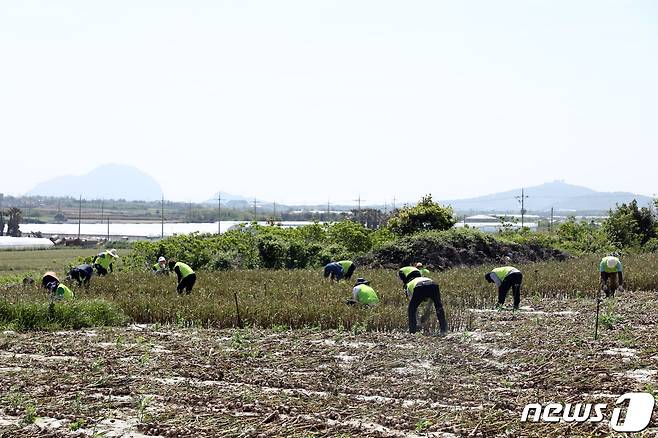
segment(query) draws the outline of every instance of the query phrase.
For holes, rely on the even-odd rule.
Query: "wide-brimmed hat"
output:
[[[108,252],[112,257],[116,258],[120,257],[117,254],[117,250],[115,249],[110,249]]]
[[[618,261],[614,258],[609,258],[606,263],[608,268],[615,268],[617,265]]]
[[[415,265],[415,267],[419,269],[423,267],[423,264],[421,262],[417,262]]]
[[[162,262],[166,262],[166,261],[165,257],[161,256],[158,259],[158,263]]]
[[[60,281],[56,273],[52,271],[48,271],[43,275],[42,279],[44,279],[48,277],[52,278],[54,280]]]
[[[364,278],[357,278],[356,283],[356,285],[364,284],[368,285],[369,283],[369,281]]]

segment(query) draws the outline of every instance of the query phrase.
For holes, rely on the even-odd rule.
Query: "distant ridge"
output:
[[[162,189],[155,179],[133,166],[114,164],[106,164],[98,167],[86,174],[78,176],[73,175],[56,177],[36,185],[27,195],[58,196],[82,197],[88,199],[123,199],[131,201],[137,200],[150,201],[161,199]]]
[[[554,181],[539,185],[525,188],[524,193],[527,197],[525,201],[525,209],[531,211],[549,211],[552,207],[557,210],[594,211],[606,211],[612,208],[617,204],[628,203],[635,199],[642,207],[652,203],[652,198],[642,195],[625,192],[598,192],[586,187],[568,184],[563,181]],[[517,197],[521,196],[521,188],[468,199],[440,201],[445,204],[450,204],[456,211],[483,211],[512,212],[521,209]]]

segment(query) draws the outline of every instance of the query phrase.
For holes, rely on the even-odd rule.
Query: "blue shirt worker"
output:
[[[73,268],[69,271],[67,276],[67,280],[75,280],[79,286],[83,285],[88,288],[91,278],[93,274],[93,267],[89,264],[83,264]]]
[[[324,278],[330,278],[339,281],[344,278],[350,280],[356,268],[356,266],[352,261],[346,260],[336,262],[332,262],[328,264],[324,267]]]
[[[612,297],[617,289],[623,290],[623,281],[622,264],[616,254],[612,254],[602,258],[599,264],[600,280],[601,289],[605,291],[607,297]]]
[[[513,309],[518,310],[520,303],[520,295],[522,279],[522,274],[516,267],[508,266],[495,268],[495,269],[485,275],[485,280],[490,283],[495,283],[498,289],[498,308],[503,306],[508,292],[511,288],[513,291]]]
[[[346,304],[357,304],[355,303],[363,304],[369,306],[373,306],[379,304],[379,299],[374,289],[369,285],[369,281],[363,278],[358,278],[353,289],[353,294],[352,299],[348,300]]]
[[[406,267],[399,270],[399,274],[404,284],[405,294],[409,300],[408,311],[408,318],[409,332],[413,333],[417,332],[417,311],[419,306],[424,302],[428,300],[433,302],[440,328],[440,332],[443,336],[447,331],[447,322],[441,300],[439,286],[434,281],[429,278],[421,276],[419,270],[413,267]],[[409,273],[405,274],[405,279],[402,279],[403,271]]]

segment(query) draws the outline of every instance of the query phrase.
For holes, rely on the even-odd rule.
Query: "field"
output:
[[[616,397],[631,391],[654,392],[658,381],[658,300],[658,256],[625,257],[626,291],[602,303],[598,341],[594,341],[596,257],[521,266],[525,277],[521,312],[493,311],[494,289],[481,278],[489,267],[450,270],[436,274],[452,332],[444,337],[435,337],[433,324],[422,334],[406,334],[406,306],[395,271],[356,271],[371,280],[383,303],[376,309],[346,307],[352,284],[327,282],[318,271],[233,271],[218,273],[201,273],[191,296],[177,296],[173,277],[156,277],[146,272],[120,272],[105,278],[93,278],[90,290],[78,289],[75,313],[65,304],[57,304],[55,314],[48,314],[46,296],[36,289],[8,285],[0,289],[5,306],[0,321],[0,388],[0,436],[356,436],[401,437],[430,436],[602,436],[610,434],[608,422]],[[519,421],[526,403],[607,403],[606,422],[548,424]],[[69,329],[94,325],[94,318],[75,318],[76,314],[88,316],[101,302],[111,306],[98,312],[105,317],[117,313],[130,323],[126,326]],[[645,435],[658,436],[656,411]],[[244,328],[237,328],[236,295]],[[51,331],[23,331],[44,326]]]
[[[44,272],[52,270],[62,272],[65,266],[79,257],[85,257],[92,256],[98,253],[99,249],[61,248],[56,249],[38,250],[18,250],[0,251],[0,284],[2,284],[2,277],[21,277],[27,275],[31,275],[35,276]]]

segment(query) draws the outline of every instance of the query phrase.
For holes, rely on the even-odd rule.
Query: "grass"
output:
[[[95,248],[91,249],[71,248],[57,248],[55,249],[29,250],[6,250],[0,251],[0,284],[2,284],[2,277],[6,278],[11,277],[20,277],[20,281],[25,276],[30,275],[35,278],[44,272],[52,270],[62,273],[69,263],[73,263],[80,257],[87,257],[92,256],[98,253],[99,249]]]
[[[119,272],[102,278],[94,277],[90,289],[74,288],[78,299],[74,304],[56,303],[56,321],[49,315],[46,294],[37,288],[0,287],[0,324],[15,325],[20,329],[47,328],[54,324],[64,327],[78,327],[121,323],[123,313],[133,322],[173,324],[183,327],[210,327],[225,328],[238,326],[234,294],[238,297],[240,317],[244,325],[271,328],[338,328],[356,333],[365,331],[403,329],[407,326],[406,300],[395,270],[372,270],[358,269],[355,275],[367,277],[379,295],[382,304],[374,308],[344,305],[351,294],[352,282],[335,283],[324,279],[320,270],[263,270],[216,272],[198,272],[198,281],[191,296],[180,296],[175,292],[176,276],[162,277],[153,275],[149,272]],[[527,305],[540,298],[594,298],[598,284],[598,257],[590,256],[562,262],[543,262],[518,266],[524,274],[521,305]],[[458,268],[431,275],[441,287],[442,298],[450,330],[469,330],[473,315],[468,308],[492,308],[496,299],[496,290],[482,278],[493,266],[484,266],[476,268]],[[658,255],[642,255],[624,257],[626,286],[630,290],[658,290]],[[604,315],[602,322],[614,324],[612,313],[609,322]],[[433,331],[436,318],[430,317]]]

